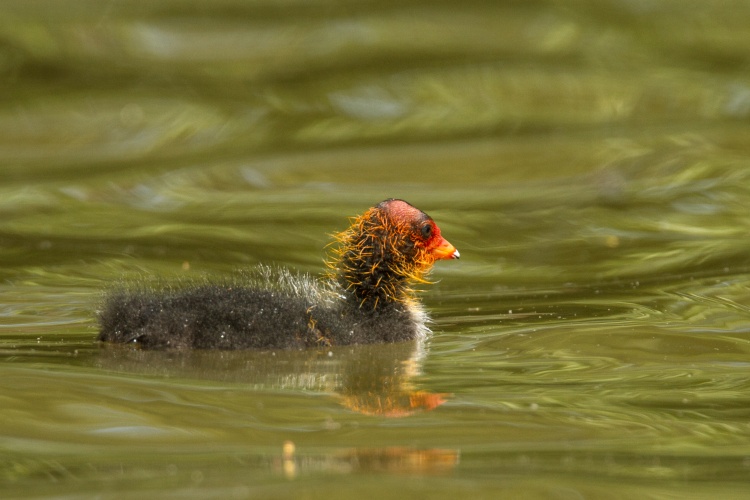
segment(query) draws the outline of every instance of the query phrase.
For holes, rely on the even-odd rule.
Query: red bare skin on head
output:
[[[411,233],[411,238],[415,244],[424,248],[429,256],[436,260],[443,259],[455,259],[460,255],[456,249],[442,237],[440,229],[431,217],[415,207],[400,199],[391,199],[380,203],[377,207],[383,210],[399,229]],[[429,229],[424,228],[429,225]]]
[[[379,206],[386,211],[395,221],[401,221],[408,223],[420,222],[426,215],[422,211],[402,200],[397,199],[385,200]]]

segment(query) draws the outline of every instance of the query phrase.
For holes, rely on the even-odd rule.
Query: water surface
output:
[[[434,3],[260,2],[33,2],[5,1],[0,26],[0,375],[0,485],[8,498],[279,498],[424,497],[531,498],[745,498],[750,484],[750,259],[747,242],[750,225],[750,6],[745,2],[702,3],[633,1]],[[433,316],[433,334],[426,343],[337,348],[305,352],[142,352],[96,344],[95,314],[104,289],[118,281],[227,275],[262,262],[319,274],[330,234],[346,227],[348,218],[387,197],[403,197],[433,216],[463,259],[439,263],[422,298]]]

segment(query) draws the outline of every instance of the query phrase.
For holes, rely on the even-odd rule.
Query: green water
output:
[[[262,1],[181,2],[5,0],[0,7],[0,486],[3,498],[605,498],[750,498],[750,61],[750,3],[743,1],[418,2]],[[329,235],[346,227],[347,218],[388,197],[403,197],[432,215],[463,258],[438,264],[422,299],[433,316],[433,335],[425,344],[354,347],[305,352],[139,352],[97,345],[94,315],[103,290],[116,280],[229,274],[260,262],[320,273]]]

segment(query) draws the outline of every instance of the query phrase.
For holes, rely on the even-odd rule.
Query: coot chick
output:
[[[353,218],[348,229],[336,235],[331,254],[327,263],[329,271],[322,280],[261,267],[254,277],[237,279],[231,282],[196,284],[164,290],[146,290],[121,289],[109,293],[99,314],[100,331],[98,339],[106,342],[133,343],[143,348],[256,349],[291,348],[404,341],[422,337],[429,331],[425,324],[427,317],[415,295],[414,283],[430,283],[426,278],[435,260],[460,258],[458,250],[441,236],[440,230],[431,217],[403,200],[388,199],[369,209],[363,215]]]

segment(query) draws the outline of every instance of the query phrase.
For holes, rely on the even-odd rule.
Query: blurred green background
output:
[[[750,484],[750,256],[748,252],[750,177],[750,1],[603,0],[557,1],[179,1],[3,0],[0,6],[0,431],[0,485],[8,498],[280,498],[408,497],[545,498],[745,498]],[[377,346],[302,353],[145,353],[97,346],[95,316],[102,291],[118,280],[227,275],[260,262],[320,273],[329,235],[346,227],[347,218],[388,197],[402,197],[432,215],[463,258],[438,264],[423,301],[433,315],[433,337],[423,345]]]

